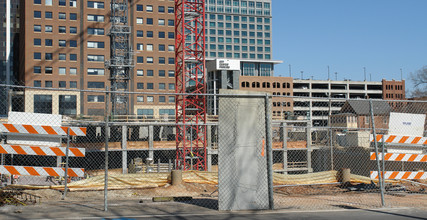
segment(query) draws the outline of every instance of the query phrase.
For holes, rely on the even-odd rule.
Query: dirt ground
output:
[[[381,198],[378,190],[362,191],[350,191],[347,187],[343,188],[338,185],[316,185],[312,186],[293,186],[274,188],[274,201],[276,209],[304,210],[354,208],[377,208],[381,207]],[[151,201],[153,197],[178,196],[193,197],[193,200],[207,203],[202,205],[209,208],[216,209],[217,205],[218,195],[217,186],[213,185],[192,183],[183,183],[182,185],[174,186],[168,184],[163,187],[144,189],[112,190],[108,191],[108,200],[113,201],[132,200]],[[386,207],[409,207],[427,209],[427,199],[426,186],[410,183],[406,183],[401,185],[406,187],[406,192],[402,191],[389,191],[385,196],[385,201]],[[80,201],[86,204],[92,201],[104,201],[104,191],[78,191],[76,192],[68,192],[66,200],[73,201]],[[46,201],[52,202],[61,200],[62,192],[50,189],[45,189],[41,190],[26,190],[24,192],[41,197],[41,202]]]

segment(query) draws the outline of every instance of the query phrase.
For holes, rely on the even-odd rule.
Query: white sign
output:
[[[426,115],[424,114],[417,114],[401,113],[392,112],[390,113],[389,126],[389,134],[398,135],[412,136],[416,136],[423,137],[425,118],[426,120]]]
[[[236,60],[221,59],[217,59],[216,62],[216,70],[240,70],[240,61]]]

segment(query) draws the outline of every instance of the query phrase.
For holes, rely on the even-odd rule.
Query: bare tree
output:
[[[415,97],[423,97],[427,96],[427,66],[422,66],[424,67],[414,73],[411,73],[410,75],[410,79],[414,85],[414,87],[411,93],[412,96]]]

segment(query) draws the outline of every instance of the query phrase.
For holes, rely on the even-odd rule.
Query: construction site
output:
[[[175,44],[174,51],[175,78],[174,93],[136,92],[132,90],[135,64],[127,0],[110,0],[110,26],[108,30],[110,57],[104,64],[109,73],[109,86],[97,90],[42,88],[23,86],[0,85],[0,90],[8,94],[7,114],[0,122],[1,185],[0,204],[23,206],[63,200],[87,203],[104,200],[104,210],[108,211],[108,201],[133,200],[141,202],[171,202],[184,203],[216,210],[335,209],[345,208],[410,207],[425,208],[427,203],[427,117],[427,101],[360,99],[356,97],[298,97],[267,92],[238,90],[216,87],[208,91],[208,78],[206,63],[206,17],[204,0],[174,0],[174,12]],[[35,111],[46,107],[27,106],[16,94],[26,97],[49,92],[73,92],[85,97],[88,93],[105,96],[105,105],[99,107],[103,113],[96,116],[88,114],[57,114]],[[174,96],[174,114],[157,117],[134,114],[132,98],[139,95],[159,97]],[[303,114],[293,110],[285,117],[274,117],[273,108],[277,106],[277,99],[310,104],[310,110]],[[65,103],[50,109],[68,109]],[[318,114],[316,108],[328,110]],[[332,103],[342,103],[333,107]]]

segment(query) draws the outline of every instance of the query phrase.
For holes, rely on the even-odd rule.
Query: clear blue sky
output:
[[[383,78],[400,80],[400,68],[403,68],[403,78],[407,80],[406,88],[410,90],[409,73],[417,70],[427,64],[427,0],[273,0],[272,4],[273,26],[273,59],[285,62],[275,66],[275,76],[289,76],[289,64],[291,64],[293,77],[299,78],[304,70],[304,78],[327,79],[327,66],[330,66],[331,79],[335,79],[335,72],[338,72],[338,79],[364,80],[363,67],[366,67],[368,81],[371,73],[372,81],[379,81]]]

